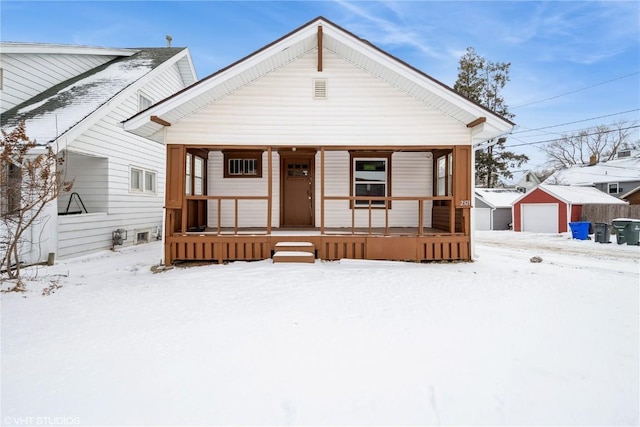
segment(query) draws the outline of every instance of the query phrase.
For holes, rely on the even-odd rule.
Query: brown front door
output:
[[[281,152],[281,227],[314,227],[314,165],[315,153]]]

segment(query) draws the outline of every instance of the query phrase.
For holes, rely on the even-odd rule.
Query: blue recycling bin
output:
[[[570,222],[569,224],[572,234],[572,239],[584,240],[588,240],[589,232],[591,224],[590,222]]]

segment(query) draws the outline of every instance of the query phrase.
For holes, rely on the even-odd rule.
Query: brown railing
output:
[[[455,207],[452,196],[396,196],[392,197],[356,196],[323,196],[321,202],[321,221],[320,230],[321,234],[325,234],[325,201],[348,201],[354,206],[356,201],[367,201],[369,205],[351,208],[351,232],[355,235],[355,218],[356,210],[363,209],[368,209],[368,233],[373,235],[373,211],[384,210],[385,220],[384,235],[390,235],[389,214],[391,202],[398,201],[415,201],[418,205],[418,236],[422,236],[424,228],[424,201],[442,201],[449,202],[449,233],[455,233]],[[200,196],[185,196],[185,205],[191,200],[217,201],[217,234],[222,232],[222,200],[232,200],[234,204],[234,234],[238,234],[239,228],[239,200],[267,200],[267,222],[266,233],[270,235],[272,228],[271,207],[272,205],[269,196],[223,196],[204,195]],[[184,233],[187,229],[187,214],[182,216],[182,229]],[[372,204],[377,201],[384,201],[384,207]]]
[[[389,216],[390,205],[392,201],[416,201],[418,204],[418,235],[422,237],[424,226],[424,201],[449,201],[450,214],[449,229],[450,234],[455,232],[455,208],[452,196],[399,196],[395,197],[381,196],[323,196],[321,203],[321,234],[325,234],[324,211],[324,201],[333,201],[340,200],[349,201],[353,207],[356,201],[367,201],[369,205],[356,207],[351,209],[351,226],[352,234],[355,234],[355,213],[357,209],[368,209],[368,230],[369,234],[373,234],[372,219],[372,212],[375,210],[384,210],[385,214],[385,230],[384,235],[390,235]],[[372,205],[374,201],[384,201],[384,207]]]

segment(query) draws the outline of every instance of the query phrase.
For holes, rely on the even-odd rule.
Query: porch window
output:
[[[618,194],[619,190],[619,184],[617,183],[608,183],[608,193],[611,194]]]
[[[258,151],[252,151],[248,152],[224,152],[224,178],[258,178],[262,177],[262,152]]]
[[[130,167],[130,191],[144,193],[155,194],[156,192],[157,175],[155,171],[153,171],[135,167]]]
[[[204,193],[203,181],[204,177],[204,170],[206,162],[202,157],[188,153],[186,154],[186,195],[203,195]]]
[[[383,197],[390,196],[390,188],[391,153],[351,153],[351,169],[352,183],[351,194],[355,196],[364,196]],[[357,200],[351,205],[357,207],[369,207],[369,200]],[[372,200],[371,205],[378,208],[385,207],[385,200]]]
[[[20,205],[22,181],[22,171],[20,167],[11,163],[7,163],[1,171],[0,182],[0,215],[7,215],[13,213],[19,209]]]
[[[437,158],[436,163],[436,182],[437,180],[436,195],[439,196],[443,196],[452,195],[452,165],[453,161],[452,154],[448,154]]]

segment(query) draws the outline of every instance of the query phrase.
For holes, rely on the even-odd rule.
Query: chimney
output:
[[[594,154],[593,153],[590,157],[589,162],[589,166],[593,166],[593,165],[597,164],[597,156]]]
[[[166,35],[167,46],[165,47],[169,48],[171,47],[172,37],[171,35]]]

